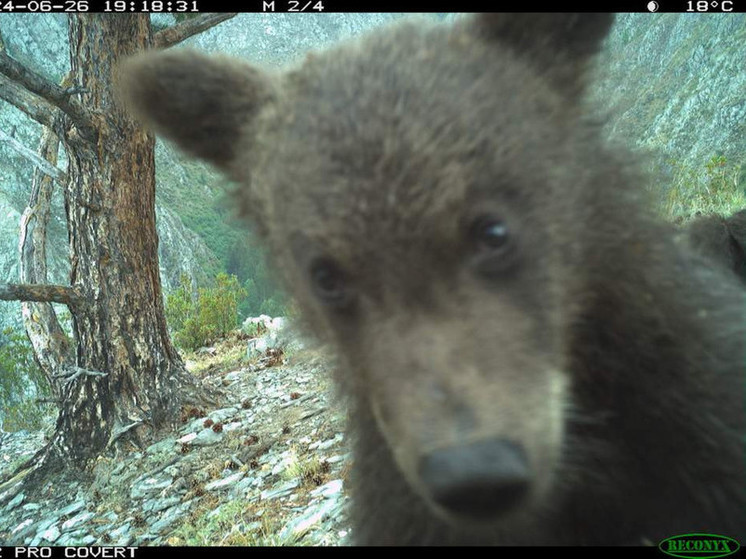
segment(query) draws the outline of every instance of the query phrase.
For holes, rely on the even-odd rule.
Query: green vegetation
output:
[[[52,413],[54,407],[49,404],[40,404],[36,401],[41,398],[48,398],[51,393],[49,385],[43,373],[34,360],[32,346],[25,333],[7,327],[0,335],[0,405],[3,430],[11,432],[21,430],[40,430],[43,426],[45,417]]]
[[[296,448],[291,448],[291,452],[286,464],[286,469],[282,471],[281,476],[283,479],[290,480],[298,479],[301,484],[306,486],[312,488],[322,485],[325,480],[325,475],[329,470],[329,465],[321,461],[316,455],[304,459],[299,456]]]
[[[700,213],[704,214],[717,213],[724,215],[729,215],[746,207],[746,163],[729,162],[724,155],[715,155],[701,167],[695,167],[675,161],[670,161],[672,172],[672,179],[663,204],[663,213],[670,218],[686,218]]]
[[[245,500],[238,499],[226,502],[215,508],[207,506],[210,503],[201,504],[197,511],[191,515],[191,521],[183,524],[177,529],[169,539],[170,545],[207,546],[211,545],[230,546],[275,546],[292,543],[282,541],[277,533],[281,527],[273,514],[256,515],[256,504]]]
[[[243,317],[265,314],[272,316],[284,315],[286,310],[286,297],[278,289],[266,264],[264,250],[255,245],[245,223],[236,220],[233,208],[222,193],[232,189],[229,185],[203,164],[186,160],[177,167],[167,161],[161,149],[156,151],[158,174],[158,198],[160,203],[175,209],[185,226],[198,234],[219,261],[217,265],[205,265],[205,277],[215,277],[221,272],[236,276],[239,283],[247,292],[239,302],[239,314]]]
[[[174,342],[183,349],[194,350],[226,335],[238,325],[238,301],[246,296],[245,290],[240,286],[236,276],[220,273],[215,277],[215,286],[207,288],[199,288],[195,298],[190,278],[183,275],[179,287],[168,295],[166,302],[166,316],[170,327],[174,333]]]
[[[273,317],[286,315],[288,311],[288,302],[284,293],[277,288],[267,268],[264,252],[258,249],[250,250],[244,249],[246,256],[246,264],[245,279],[243,286],[247,294],[245,298],[239,305],[239,313],[245,317],[265,314]]]

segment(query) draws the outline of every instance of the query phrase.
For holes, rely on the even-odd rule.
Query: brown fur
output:
[[[734,271],[741,280],[746,282],[746,210],[742,210],[727,218],[715,214],[700,216],[689,222],[685,227],[686,237],[694,250],[704,256],[713,260],[723,267]]]
[[[746,479],[744,464],[744,293],[733,276],[706,264],[649,212],[627,157],[609,151],[600,140],[600,126],[583,118],[584,71],[613,20],[608,15],[491,15],[447,26],[405,23],[307,59],[301,66],[277,74],[187,51],[148,55],[127,64],[123,80],[124,96],[142,119],[193,154],[214,161],[239,183],[238,198],[272,252],[275,262],[310,323],[339,353],[338,385],[350,404],[350,429],[356,440],[352,486],[354,538],[362,544],[632,544],[690,532],[713,532],[746,539]],[[515,478],[527,483],[495,504],[479,494],[497,472],[510,489]],[[448,490],[456,476],[467,497],[452,491],[444,501],[435,493],[443,479]]]

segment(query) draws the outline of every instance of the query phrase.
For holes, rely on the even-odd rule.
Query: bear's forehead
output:
[[[267,122],[265,144],[269,150],[255,176],[265,184],[276,216],[291,228],[322,231],[325,236],[341,239],[341,243],[374,244],[383,236],[392,236],[392,244],[408,245],[420,240],[444,242],[456,236],[464,214],[477,195],[493,190],[500,203],[509,192],[515,199],[533,195],[526,190],[542,180],[530,177],[547,153],[561,144],[556,120],[562,105],[557,94],[510,51],[474,43],[473,39],[404,26],[390,33],[371,37],[357,48],[334,50],[314,56],[284,78],[283,94],[273,120]]]

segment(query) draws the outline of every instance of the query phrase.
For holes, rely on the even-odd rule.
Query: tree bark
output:
[[[71,255],[71,285],[82,292],[88,304],[73,313],[73,328],[77,340],[76,365],[83,370],[107,372],[107,376],[79,375],[65,385],[63,406],[49,451],[67,463],[83,461],[99,454],[108,444],[113,433],[136,421],[159,427],[178,417],[181,390],[190,382],[182,361],[169,339],[163,306],[159,270],[155,216],[154,138],[135,124],[116,103],[110,87],[118,61],[150,46],[149,16],[84,14],[70,16],[71,67],[84,105],[100,117],[94,119],[97,144],[63,141],[69,157],[66,203]]]
[[[28,465],[37,466],[28,483],[34,484],[52,470],[71,465],[78,467],[97,455],[122,436],[139,437],[142,424],[157,428],[177,421],[181,403],[210,402],[213,394],[189,376],[169,337],[162,298],[155,217],[155,185],[154,136],[143,131],[117,103],[112,88],[119,61],[153,45],[148,15],[70,14],[69,19],[71,74],[60,87],[29,71],[0,51],[0,72],[17,81],[3,91],[17,100],[22,98],[18,84],[60,108],[45,112],[62,115],[52,123],[68,155],[68,168],[65,174],[65,203],[71,264],[70,286],[37,285],[46,280],[44,237],[51,183],[37,170],[30,206],[22,219],[22,238],[19,247],[24,258],[23,279],[30,284],[0,286],[0,298],[65,303],[70,308],[76,345],[74,358],[69,357],[51,307],[28,305],[32,334],[56,339],[35,346],[49,368],[49,377],[56,384],[61,407],[55,431],[48,445]],[[56,143],[48,132],[41,144],[41,159],[55,164]],[[223,16],[202,21],[200,31],[227,18]],[[179,29],[170,40],[188,36],[185,28]]]

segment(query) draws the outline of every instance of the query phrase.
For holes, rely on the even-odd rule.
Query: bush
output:
[[[167,322],[172,332],[177,332],[182,330],[186,321],[193,313],[194,305],[192,283],[190,276],[183,273],[180,277],[179,286],[167,296],[165,310]]]
[[[0,410],[0,424],[5,431],[38,430],[44,426],[44,418],[53,412],[53,406],[38,404],[37,399],[48,398],[51,392],[47,379],[34,360],[33,349],[25,333],[7,327],[0,335]]]
[[[240,286],[236,277],[231,275],[220,273],[215,277],[215,287],[198,289],[195,298],[189,276],[182,276],[179,287],[166,298],[166,316],[173,333],[174,342],[183,349],[194,350],[226,335],[238,325],[238,301],[246,296],[246,291]]]

